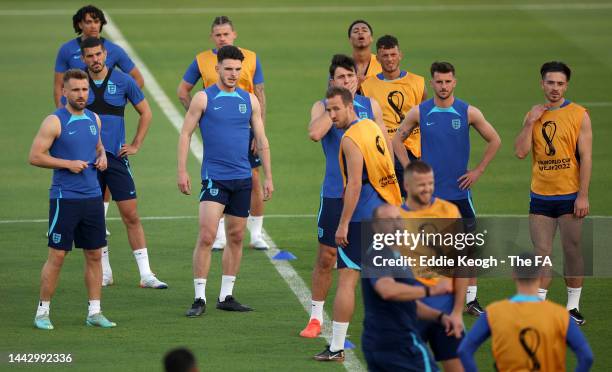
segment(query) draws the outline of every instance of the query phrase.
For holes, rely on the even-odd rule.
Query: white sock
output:
[[[41,301],[40,299],[36,314],[36,316],[40,316],[46,314],[48,314],[50,311],[50,301]]]
[[[106,247],[102,247],[101,259],[102,265],[102,271],[103,275],[105,274],[110,275],[112,272],[109,259],[109,251],[108,246],[104,246]]]
[[[149,263],[147,249],[146,247],[133,251],[133,254],[136,260],[139,270],[141,278],[142,279],[153,275],[150,268]]]
[[[538,291],[537,295],[542,301],[546,300],[547,293],[548,291],[547,289],[539,288],[538,287]]]
[[[194,282],[195,294],[195,299],[201,298],[202,299],[206,302],[205,290],[206,288],[207,279],[203,278],[196,278],[192,281]]]
[[[257,240],[261,237],[262,233],[263,220],[263,216],[252,216],[250,215],[247,220],[247,227],[250,232],[251,240],[251,242]]]
[[[235,276],[226,275],[222,275],[221,289],[220,292],[219,297],[219,301],[224,301],[226,296],[231,295],[232,295],[233,291],[233,289],[236,278]]]
[[[312,304],[311,311],[310,319],[317,319],[322,325],[323,321],[323,315],[324,301],[316,301],[312,300],[311,303]]]
[[[222,217],[219,222],[218,228],[216,236],[216,240],[219,240],[226,241],[224,218],[225,217]]]
[[[477,286],[469,286],[467,287],[466,296],[466,303],[469,303],[475,300],[477,296]]]
[[[332,321],[332,338],[330,346],[330,351],[335,352],[344,349],[344,345],[348,328],[349,326],[349,322],[340,322]]]
[[[579,303],[582,287],[576,288],[567,287],[568,299],[566,308],[569,310],[576,308],[575,309],[579,310]]]
[[[108,209],[110,204],[110,202],[104,202],[104,216],[106,219]]]
[[[101,312],[101,307],[100,300],[91,300],[90,298],[89,302],[88,311],[88,316],[92,316],[93,315]]]

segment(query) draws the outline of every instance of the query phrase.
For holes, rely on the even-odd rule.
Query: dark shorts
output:
[[[361,271],[361,249],[362,245],[361,222],[350,222],[349,225],[347,237],[349,244],[345,247],[338,247],[337,266],[338,269],[348,268]]]
[[[530,205],[529,212],[531,214],[542,215],[553,218],[558,218],[563,215],[569,214],[573,214],[574,208],[575,199],[567,200],[546,200],[532,197],[530,201]]]
[[[459,210],[464,223],[464,227],[467,232],[474,232],[476,229],[476,219],[475,210],[472,202],[470,197],[465,199],[453,200],[447,200],[457,206]]]
[[[332,247],[337,247],[335,240],[335,235],[341,215],[343,206],[342,198],[331,198],[321,197],[321,199],[317,222],[318,230],[318,239],[319,243]]]
[[[363,352],[367,363],[368,371],[373,372],[413,371],[415,372],[430,371],[434,372],[438,371],[437,365],[433,362],[426,346],[415,335],[411,333],[411,341],[407,344],[402,344],[391,350],[370,350],[364,349]]]
[[[98,179],[102,190],[108,187],[114,201],[120,201],[129,200],[137,198],[135,185],[127,157],[120,158],[108,152],[106,154],[108,163],[106,171],[98,171]]]
[[[444,327],[440,324],[436,322],[426,321],[419,321],[418,324],[420,335],[424,343],[428,343],[432,351],[436,361],[443,361],[451,359],[458,358],[457,350],[463,338],[458,339],[453,336],[447,336]],[[422,302],[433,308],[444,312],[448,314],[452,311],[454,303],[454,294],[448,294],[446,295],[429,297],[422,300]]]
[[[394,162],[394,166],[395,172],[398,182],[400,189],[401,196],[404,198],[406,197],[406,192],[404,188],[404,181],[403,183],[404,178],[403,173],[404,175],[404,169],[398,159],[395,156]],[[414,156],[410,150],[406,149],[406,154],[407,152],[408,157],[411,162],[418,159],[416,156]]]
[[[48,246],[55,249],[67,251],[72,251],[73,241],[75,247],[89,250],[93,249],[97,249],[107,245],[103,202],[102,197],[93,197],[95,198],[75,199],[50,199],[48,241]]]
[[[248,157],[252,169],[255,168],[259,167],[262,165],[261,160],[258,154],[251,151],[249,147]],[[249,145],[250,146],[254,139],[254,133],[252,129],[250,131]]]
[[[249,216],[251,196],[252,182],[250,177],[245,179],[227,180],[216,180],[208,179],[202,181],[202,189],[199,198],[200,202],[207,201],[211,201],[216,202],[225,206],[224,214],[228,214],[233,216],[245,218]]]

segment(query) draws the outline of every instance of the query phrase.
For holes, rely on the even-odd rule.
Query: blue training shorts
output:
[[[225,206],[224,214],[228,214],[233,216],[245,218],[249,216],[251,196],[252,182],[251,177],[246,179],[224,180],[217,180],[207,179],[202,181],[202,189],[199,198],[200,202],[207,201],[211,201],[216,202]]]
[[[137,198],[135,185],[127,157],[117,157],[107,151],[107,169],[104,171],[98,171],[98,180],[103,191],[108,187],[114,201],[121,201],[133,199]]]
[[[317,221],[318,231],[318,239],[319,243],[335,248],[338,246],[335,242],[335,235],[342,212],[343,204],[342,198],[331,198],[321,197],[319,212]]]
[[[49,218],[48,246],[55,249],[67,251],[72,251],[73,241],[75,247],[89,250],[93,249],[97,249],[107,245],[103,202],[101,197],[93,197],[95,198],[73,199],[50,199]]]

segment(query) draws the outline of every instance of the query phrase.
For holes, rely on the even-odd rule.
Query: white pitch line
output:
[[[221,7],[169,8],[129,8],[105,9],[111,13],[117,15],[145,16],[150,15],[181,15],[220,14],[224,13],[235,14],[260,14],[264,13],[273,14],[336,13],[356,12],[361,13],[430,12],[488,12],[511,11],[587,11],[608,10],[612,9],[612,3],[586,3],[584,4],[487,4],[471,5],[467,4],[443,5],[390,5],[368,6],[320,6],[266,7],[268,6],[235,8],[229,7]],[[0,11],[0,16],[62,16],[74,14],[74,9],[4,9]]]
[[[313,214],[272,214],[264,216],[267,219],[305,219],[316,218],[317,215]],[[186,216],[148,216],[140,217],[141,220],[150,221],[182,220],[187,219],[197,219],[199,216],[192,215]],[[14,219],[10,220],[0,220],[0,225],[7,224],[17,224],[40,223],[48,223],[48,219]],[[476,217],[483,218],[524,218],[529,216],[525,214],[480,214]],[[595,215],[591,216],[588,216],[587,219],[599,220],[600,219],[612,219],[612,216],[600,215]],[[106,220],[116,221],[121,220],[121,217],[107,217]]]
[[[131,57],[139,68],[143,76],[146,83],[146,88],[172,124],[180,134],[182,126],[183,119],[174,106],[168,97],[157,82],[153,75],[111,19],[107,11],[106,16],[108,23],[105,28],[110,38],[124,49]],[[310,291],[304,282],[291,265],[285,261],[273,260],[271,254],[278,251],[275,244],[265,230],[261,229],[271,247],[267,252],[270,261],[303,305],[309,303],[311,299],[311,295]],[[347,350],[344,365],[347,370],[352,371],[365,371],[364,367],[352,351]],[[201,164],[203,154],[201,142],[197,136],[192,136],[191,146],[191,150]],[[305,307],[307,314],[309,307]]]

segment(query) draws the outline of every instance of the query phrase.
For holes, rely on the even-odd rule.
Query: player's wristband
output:
[[[425,297],[430,297],[431,293],[430,295],[430,288],[428,286],[424,286],[425,292]]]
[[[437,316],[436,320],[438,324],[439,322],[440,324],[442,323],[442,319],[444,315],[447,315],[443,312],[439,312],[441,313]]]

